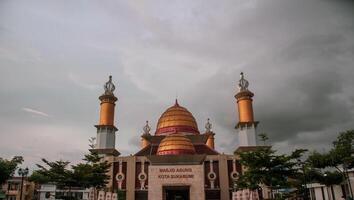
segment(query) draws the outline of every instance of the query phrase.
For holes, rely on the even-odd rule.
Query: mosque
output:
[[[112,164],[109,173],[111,177],[106,189],[111,192],[118,191],[124,194],[125,198],[129,200],[208,200],[216,199],[231,200],[235,181],[242,172],[242,168],[236,156],[219,153],[215,147],[215,138],[217,134],[212,131],[212,126],[208,119],[204,130],[200,130],[192,113],[177,101],[163,112],[158,121],[155,131],[152,131],[147,121],[141,136],[141,149],[133,155],[127,156],[121,156],[115,145],[115,140],[117,129],[114,122],[115,105],[118,99],[114,93],[115,87],[110,76],[108,81],[104,86],[104,92],[99,98],[100,102],[100,118],[97,127],[97,134],[96,147],[90,151],[96,151]],[[254,118],[252,102],[254,94],[248,89],[248,82],[241,73],[237,92],[235,96],[239,120],[235,127],[235,138],[237,134],[239,144],[235,147],[235,151],[246,151],[254,149],[257,145],[256,130],[258,123]]]

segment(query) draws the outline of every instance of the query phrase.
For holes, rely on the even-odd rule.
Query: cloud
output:
[[[98,90],[96,89],[100,88],[100,86],[96,84],[89,84],[83,81],[76,75],[72,73],[69,73],[68,76],[69,80],[70,80],[76,85],[83,88],[91,90]]]
[[[208,117],[212,120],[216,141],[216,149],[221,152],[231,153],[237,147],[237,136],[234,127],[238,120],[234,97],[240,72],[244,72],[250,83],[250,90],[255,93],[254,102],[255,119],[260,121],[258,130],[269,134],[271,142],[281,151],[287,151],[299,147],[314,149],[325,149],[339,132],[354,127],[354,78],[353,1],[303,0],[275,0],[261,1],[257,0],[187,1],[145,3],[138,1],[71,2],[37,0],[30,3],[14,0],[0,2],[0,71],[0,126],[5,130],[0,133],[1,152],[6,152],[5,156],[24,154],[35,157],[30,162],[42,157],[57,159],[79,159],[79,154],[87,150],[87,138],[97,135],[93,125],[97,123],[99,116],[99,102],[97,98],[103,91],[102,85],[107,81],[107,76],[112,74],[118,100],[116,106],[116,125],[119,129],[115,147],[125,155],[134,154],[139,148],[139,141],[145,121],[150,120],[153,130],[161,113],[172,104],[177,92],[180,104],[190,110],[197,120],[201,132]],[[47,118],[26,117],[23,112]],[[38,110],[22,105],[35,105]],[[24,140],[17,140],[19,132]],[[50,140],[42,146],[42,140]],[[33,140],[27,140],[29,134]]]
[[[22,108],[23,111],[33,114],[45,117],[49,117],[49,115],[47,113],[33,109],[29,108],[24,107],[26,108]]]

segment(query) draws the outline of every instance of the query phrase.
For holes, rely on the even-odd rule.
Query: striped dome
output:
[[[168,135],[173,134],[179,132],[179,133],[190,134],[199,134],[198,127],[195,119],[191,113],[185,108],[179,105],[177,101],[176,99],[176,104],[166,110],[161,116],[158,121],[156,130],[155,135]]]
[[[170,135],[165,137],[161,142],[159,146],[157,151],[157,155],[177,155],[194,154],[196,153],[195,149],[190,139],[189,139],[185,136],[183,134],[175,133],[177,134]]]

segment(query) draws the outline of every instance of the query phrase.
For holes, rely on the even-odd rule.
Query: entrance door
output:
[[[163,188],[164,195],[164,200],[187,200],[191,199],[189,197],[189,187],[183,186],[168,186]]]

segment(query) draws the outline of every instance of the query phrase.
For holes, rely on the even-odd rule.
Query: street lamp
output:
[[[29,169],[26,167],[25,169],[21,168],[19,168],[18,173],[21,177],[21,183],[20,196],[20,200],[22,200],[23,187],[24,177],[28,175]]]

